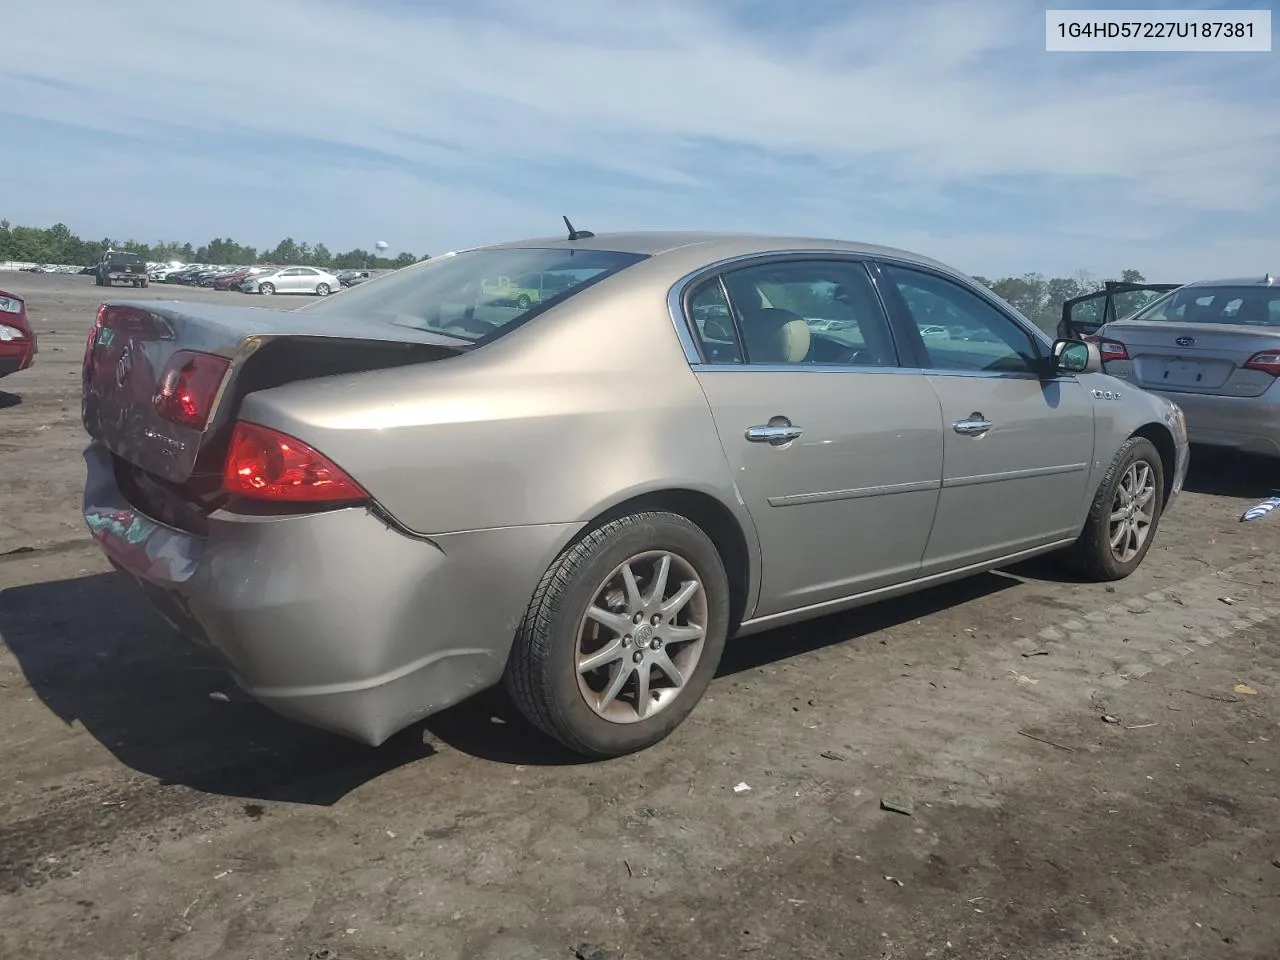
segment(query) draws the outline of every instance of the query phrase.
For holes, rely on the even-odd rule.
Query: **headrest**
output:
[[[802,318],[788,310],[777,308],[762,308],[745,314],[742,318],[742,327],[748,353],[752,362],[775,363],[801,363],[807,358],[810,347],[811,335],[809,326]]]

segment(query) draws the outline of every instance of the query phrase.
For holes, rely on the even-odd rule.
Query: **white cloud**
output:
[[[961,238],[1019,262],[1034,248],[1046,271],[1116,270],[1160,249],[1182,262],[1170,235],[1206,219],[1229,231],[1232,214],[1279,210],[1280,124],[1269,92],[1280,88],[1280,69],[1266,56],[1235,56],[1230,70],[1212,57],[1155,58],[1044,54],[1042,12],[994,0],[875,5],[803,32],[783,22],[748,29],[707,2],[592,0],[502,0],[465,12],[315,0],[220,0],[216,16],[152,0],[134,0],[125,19],[108,6],[67,0],[57,5],[25,5],[6,13],[10,43],[3,69],[80,85],[76,91],[0,78],[0,110],[150,140],[132,159],[141,170],[157,169],[145,215],[122,198],[94,196],[91,167],[72,158],[0,157],[0,175],[23,176],[39,169],[88,180],[63,192],[61,220],[136,219],[141,233],[286,233],[352,244],[387,229],[407,237],[402,245],[431,250],[505,236],[549,233],[562,207],[596,228],[676,225],[807,232],[895,242],[893,234]],[[188,137],[160,125],[186,125],[204,134],[304,137],[393,157],[388,164],[317,150],[306,158],[189,157]],[[1215,264],[1186,263],[1191,275],[1219,270],[1240,251],[1229,244],[1203,247]],[[253,207],[236,194],[236,183],[252,184]],[[1057,191],[1088,201],[1055,204]],[[1280,228],[1258,238],[1275,247]]]

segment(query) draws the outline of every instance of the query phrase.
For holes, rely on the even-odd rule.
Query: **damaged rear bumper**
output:
[[[500,681],[514,633],[540,576],[570,532],[562,525],[532,526],[443,535],[429,541],[397,533],[364,507],[297,515],[265,517],[216,512],[209,517],[209,534],[203,537],[160,524],[128,502],[117,485],[111,452],[95,441],[85,452],[87,475],[83,510],[87,525],[115,567],[139,583],[160,612],[183,633],[215,651],[245,692],[282,715],[374,745],[416,721]]]

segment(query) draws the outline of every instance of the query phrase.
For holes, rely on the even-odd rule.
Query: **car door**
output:
[[[753,616],[759,617],[831,601],[912,579],[918,572],[937,501],[943,454],[940,404],[922,376],[900,367],[890,325],[863,263],[853,259],[784,259],[759,261],[701,281],[685,302],[685,316],[700,348],[695,372],[708,400],[738,492],[754,522],[761,548],[761,589]]]
[[[1094,445],[1094,401],[1073,375],[1049,375],[1049,345],[975,286],[921,267],[886,262],[880,266],[881,288],[892,308],[901,340],[911,345],[940,401],[944,425],[944,464],[938,508],[920,572],[927,575],[986,561],[1073,536],[1088,488]],[[947,338],[919,334],[928,325],[947,328]]]
[[[286,293],[296,293],[300,291],[302,283],[301,268],[287,268],[279,275],[277,288],[279,292]]]

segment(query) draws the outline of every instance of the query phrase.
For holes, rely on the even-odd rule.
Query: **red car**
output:
[[[22,299],[0,289],[0,378],[31,366],[37,349],[36,336],[27,318],[25,303]]]
[[[213,283],[213,288],[217,290],[230,290],[237,284],[244,280],[249,274],[249,269],[242,269],[216,279]]]

